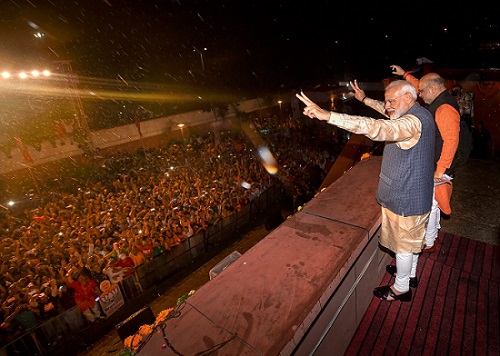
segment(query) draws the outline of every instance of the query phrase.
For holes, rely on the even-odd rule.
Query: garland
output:
[[[148,342],[155,332],[162,332],[166,341],[167,341],[164,330],[166,326],[166,322],[170,319],[179,317],[181,307],[187,298],[194,294],[195,290],[191,290],[190,292],[178,298],[176,307],[167,309],[160,312],[157,316],[153,324],[145,324],[140,327],[136,333],[126,338],[123,343],[125,347],[119,355],[122,356],[132,356],[137,354],[147,342]],[[178,354],[169,343],[167,344],[174,352]],[[161,348],[166,348],[166,343]]]

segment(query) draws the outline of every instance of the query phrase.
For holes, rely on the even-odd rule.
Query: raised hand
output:
[[[304,109],[303,114],[311,118],[316,118],[320,120],[327,121],[329,120],[330,116],[330,112],[322,109],[315,103],[308,98],[302,91],[300,94],[296,94],[297,98],[301,101],[306,105]]]
[[[353,89],[355,94],[355,98],[360,101],[363,101],[366,97],[364,90],[360,89],[356,79],[354,82],[350,81],[350,84]]]
[[[392,71],[392,73],[396,75],[402,76],[406,73],[405,72],[402,67],[401,67],[397,65],[391,65],[390,67]]]

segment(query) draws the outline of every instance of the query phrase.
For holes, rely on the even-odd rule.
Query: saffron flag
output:
[[[143,135],[141,131],[141,126],[139,116],[137,112],[138,111],[136,111],[133,116],[134,121],[137,128],[139,134],[142,139]]]
[[[30,163],[34,163],[34,162],[31,156],[28,146],[23,143],[20,137],[14,137],[16,144],[23,156],[26,161]]]

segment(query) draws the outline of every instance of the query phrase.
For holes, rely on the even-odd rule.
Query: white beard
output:
[[[396,119],[400,117],[399,112],[396,110],[392,111],[389,111],[387,112],[390,119]]]

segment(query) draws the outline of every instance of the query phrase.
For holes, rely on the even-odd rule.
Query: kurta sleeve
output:
[[[403,76],[403,78],[409,82],[414,86],[418,93],[419,87],[419,79],[418,79],[412,75],[408,72],[406,72]]]
[[[397,119],[386,120],[382,119],[376,119],[360,116],[356,116],[332,112],[328,123],[337,126],[353,133],[364,135],[375,141],[387,141],[396,142],[401,149],[408,149],[414,146],[420,138],[422,128],[420,120],[413,115],[404,115]]]
[[[373,99],[366,97],[365,98],[363,101],[364,104],[369,107],[375,110],[384,116],[384,117],[388,117],[386,114],[385,108],[385,104],[383,102]]]
[[[451,166],[459,143],[460,121],[460,116],[457,110],[448,104],[444,104],[437,109],[435,117],[437,127],[443,140],[443,144],[440,156],[438,162],[437,161],[436,173],[442,174]]]

